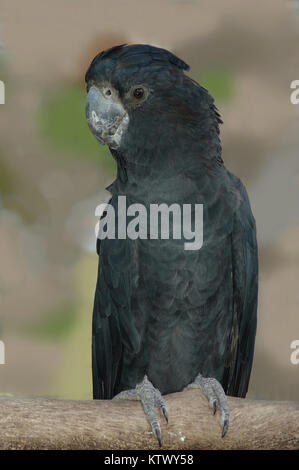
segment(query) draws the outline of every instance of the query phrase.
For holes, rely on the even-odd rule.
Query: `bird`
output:
[[[99,53],[92,61],[85,75],[87,93],[85,111],[88,126],[100,144],[108,146],[117,167],[116,179],[106,188],[110,192],[109,209],[102,214],[102,236],[97,239],[98,269],[92,318],[92,370],[94,399],[139,399],[154,435],[161,446],[163,442],[157,408],[168,423],[168,410],[165,395],[194,387],[202,391],[214,413],[219,409],[222,438],[227,433],[229,422],[228,396],[246,397],[252,367],[257,321],[258,281],[258,252],[255,222],[245,185],[224,166],[220,136],[221,117],[212,97],[206,89],[188,75],[189,65],[172,52],[157,46],[142,44],[120,44]],[[197,249],[186,249],[187,234],[175,238],[174,227],[170,228],[168,237],[150,237],[150,208],[162,205],[169,209],[169,221],[174,219],[173,207],[190,206],[190,217],[195,215],[195,207],[202,207],[202,242]],[[118,230],[130,211],[129,224],[133,219],[129,207],[146,209],[146,227],[135,227],[136,236],[130,237]],[[112,224],[111,213],[115,215],[114,236],[108,236],[107,224]],[[125,207],[119,208],[119,198],[125,199]],[[160,231],[163,223],[159,218],[158,227]]]

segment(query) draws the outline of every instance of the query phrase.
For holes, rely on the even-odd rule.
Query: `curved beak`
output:
[[[128,124],[128,115],[126,111],[119,100],[106,99],[98,89],[94,86],[92,86],[87,94],[85,111],[88,125],[91,131],[100,143],[104,145],[106,144],[115,149],[119,147],[122,135]]]

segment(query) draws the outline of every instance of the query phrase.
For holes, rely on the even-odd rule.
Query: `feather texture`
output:
[[[118,196],[125,195],[129,204],[141,202],[150,213],[150,204],[203,204],[203,246],[197,251],[184,251],[184,240],[119,239],[98,241],[99,265],[93,313],[93,376],[94,398],[111,398],[122,390],[134,388],[146,373],[151,381],[163,394],[180,391],[199,374],[219,379],[228,395],[246,396],[253,358],[256,323],[258,279],[258,263],[255,225],[246,191],[240,180],[227,171],[222,161],[219,134],[220,115],[208,91],[182,73],[189,68],[184,62],[168,51],[150,46],[141,45],[123,46],[113,48],[98,55],[91,64],[86,75],[87,82],[99,83],[108,79],[117,90],[121,99],[133,84],[144,84],[150,91],[149,96],[142,106],[135,108],[123,101],[131,121],[120,148],[111,152],[118,165],[117,179],[108,187],[112,197],[110,202],[118,215]]]

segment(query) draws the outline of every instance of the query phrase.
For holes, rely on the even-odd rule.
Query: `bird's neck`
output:
[[[157,148],[153,150],[142,149],[141,155],[124,155],[119,152],[113,151],[113,155],[117,162],[117,179],[107,188],[112,194],[119,195],[125,195],[134,202],[138,202],[146,204],[151,203],[182,203],[191,200],[196,192],[196,188],[201,185],[201,181],[210,176],[219,170],[219,165],[216,159],[208,162],[202,158],[199,152],[194,149],[186,149],[185,151],[178,146],[170,150]]]

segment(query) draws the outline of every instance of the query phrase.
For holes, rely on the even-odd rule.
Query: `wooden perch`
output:
[[[104,449],[108,450],[129,449],[160,449],[151,432],[139,401],[113,401],[109,400],[95,401],[69,401],[39,398],[21,399],[2,397],[0,401],[0,449]],[[163,440],[163,449],[299,449],[299,403],[268,401],[259,401],[235,398],[229,398],[230,414],[230,425],[227,435],[222,439],[218,412],[214,417],[205,399],[199,390],[190,390],[166,396],[169,412],[169,424],[164,423],[164,418],[160,418]]]

